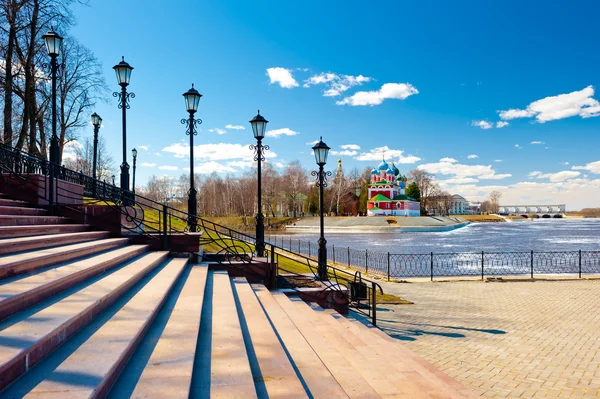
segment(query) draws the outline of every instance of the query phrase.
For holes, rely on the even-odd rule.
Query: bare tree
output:
[[[418,169],[414,169],[409,172],[408,176],[408,180],[416,183],[419,189],[421,196],[420,200],[421,210],[422,213],[427,210],[429,198],[433,191],[434,192],[436,188],[436,184],[434,182],[434,176],[430,173],[423,170]]]
[[[307,175],[305,171],[302,167],[299,161],[293,161],[287,165],[282,175],[281,179],[283,183],[282,185],[282,189],[285,195],[288,208],[294,217],[296,217],[299,210],[300,201],[300,197],[306,193],[307,185]]]
[[[488,198],[491,205],[491,212],[494,213],[498,213],[499,209],[499,202],[502,195],[503,194],[498,191],[495,190],[490,193]]]

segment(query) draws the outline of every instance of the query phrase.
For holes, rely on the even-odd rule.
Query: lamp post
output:
[[[136,169],[136,165],[137,151],[134,147],[132,150],[133,166],[133,171],[132,190],[133,194],[135,194],[135,183]]]
[[[63,38],[59,35],[51,28],[46,34],[42,36],[48,53],[51,59],[51,64],[52,94],[52,133],[50,143],[50,164],[49,173],[50,177],[49,192],[49,203],[50,213],[53,214],[54,194],[55,189],[54,184],[54,176],[56,172],[56,168],[59,163],[59,140],[57,136],[57,115],[56,111],[57,83],[57,58],[60,52]]]
[[[112,178],[112,184],[114,187],[115,183],[115,176],[113,173]]]
[[[130,82],[131,72],[134,68],[124,61],[124,57],[122,57],[122,61],[112,68],[115,70],[118,83],[121,87],[121,92],[114,92],[113,97],[119,98],[118,108],[122,110],[122,125],[123,147],[123,161],[121,165],[120,186],[123,196],[122,201],[124,205],[129,205],[131,202],[130,196],[127,192],[129,191],[129,166],[126,157],[126,110],[130,108],[129,103],[129,98],[135,98],[135,93],[128,93],[126,89]]]
[[[255,151],[254,161],[257,161],[257,176],[258,180],[257,195],[257,201],[256,230],[256,249],[257,257],[263,257],[265,248],[264,237],[264,219],[262,211],[261,180],[261,162],[265,160],[264,151],[269,150],[269,146],[262,146],[262,140],[265,136],[266,128],[268,121],[261,115],[259,110],[258,113],[250,122],[253,132],[253,134],[257,141],[257,145],[250,145],[250,149]]]
[[[97,167],[97,157],[98,137],[99,129],[102,122],[102,118],[98,114],[94,112],[91,116],[93,126],[94,126],[93,152],[93,170],[92,172],[94,181],[93,188],[93,193],[96,197],[96,189]]]
[[[194,116],[198,108],[200,99],[203,96],[195,89],[192,83],[192,88],[183,94],[185,101],[187,110],[189,114],[189,119],[182,119],[181,123],[186,125],[187,129],[186,134],[190,136],[190,188],[188,192],[188,225],[191,232],[197,232],[197,192],[195,188],[194,173],[194,142],[193,137],[198,134],[194,127],[202,123],[202,119],[196,119]]]
[[[317,185],[319,188],[320,223],[320,237],[318,241],[318,278],[322,281],[328,280],[327,265],[327,256],[326,241],[324,237],[324,189],[327,185],[327,176],[332,176],[330,171],[325,172],[324,168],[330,148],[323,142],[321,137],[319,142],[314,146],[312,147],[319,170],[311,172],[311,176],[317,176]]]

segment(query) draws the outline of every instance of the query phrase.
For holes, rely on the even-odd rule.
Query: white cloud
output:
[[[569,165],[569,162],[564,162],[561,164],[565,165]]]
[[[412,164],[417,162],[421,160],[421,158],[411,155],[405,156],[403,155],[404,151],[400,150],[392,150],[385,146],[372,149],[368,152],[363,152],[354,159],[361,161],[377,161],[381,160],[384,153],[385,153],[385,156],[392,159],[397,158],[396,163],[403,164]]]
[[[149,146],[145,145],[140,145],[136,147],[138,148],[138,149],[146,151],[149,150]]]
[[[504,111],[498,111],[502,119],[509,120],[519,118],[529,118],[534,117],[538,122],[543,123],[549,121],[562,119],[574,116],[579,116],[584,118],[600,116],[600,102],[591,97],[595,94],[594,87],[590,85],[581,90],[555,96],[551,96],[532,102],[524,109],[511,109]]]
[[[481,120],[477,121],[472,121],[471,125],[474,126],[480,127],[480,128],[485,130],[490,129],[493,127],[492,123],[489,122],[485,120]]]
[[[465,177],[467,178],[453,178],[444,180],[440,180],[436,181],[441,185],[450,184],[466,184],[479,182],[479,180],[475,178]]]
[[[356,76],[348,75],[340,75],[330,72],[326,73],[322,73],[314,75],[307,79],[304,84],[303,87],[307,88],[314,85],[324,84],[329,88],[323,92],[323,95],[329,97],[334,96],[338,96],[352,87],[361,85],[364,83],[372,81],[372,78],[360,75]]]
[[[466,158],[470,159],[474,159],[478,158],[478,155],[474,154],[471,154]]]
[[[547,173],[545,174],[539,171],[535,171],[528,174],[529,177],[540,179],[549,179],[549,181],[554,183],[561,182],[566,180],[575,178],[581,175],[581,173],[576,171],[564,171],[553,173]]]
[[[299,86],[298,82],[294,79],[291,70],[286,68],[278,67],[273,67],[266,70],[270,80],[270,84],[279,84],[281,88],[286,88],[290,89]]]
[[[213,132],[215,132],[220,135],[228,133],[227,132],[227,131],[223,129],[219,128],[214,128],[216,129],[209,129],[208,131],[212,133]]]
[[[496,128],[502,128],[508,125],[509,125],[509,123],[505,121],[500,121],[496,122]]]
[[[502,162],[504,161],[500,159],[497,159],[493,161],[499,163]]]
[[[541,145],[545,144],[544,142],[540,141],[533,141],[529,144],[534,145]]]
[[[227,162],[227,166],[234,167],[243,169],[247,168],[252,167],[256,164],[256,162],[252,160],[242,160],[238,161],[233,161]]]
[[[515,144],[515,148],[519,149],[523,149],[522,148],[519,144]]]
[[[179,169],[177,166],[163,165],[164,166],[159,166],[160,171],[161,170],[164,170],[175,171]]]
[[[210,161],[208,162],[202,163],[195,166],[194,172],[200,174],[210,174],[214,172],[221,173],[232,173],[237,171],[230,166],[226,166],[214,161]]]
[[[280,168],[286,167],[284,166],[286,165],[282,162],[276,162],[275,165],[275,167]]]
[[[380,105],[385,99],[399,99],[403,100],[412,95],[418,94],[419,92],[416,88],[409,83],[385,83],[379,90],[373,91],[364,91],[358,92],[351,96],[336,102],[337,105],[365,106],[370,105],[368,106]]]
[[[142,161],[141,166],[146,167],[154,167],[158,164],[154,163],[143,162]]]
[[[588,163],[584,166],[573,166],[572,169],[575,170],[586,170],[591,172],[595,174],[600,174],[600,161],[596,161],[594,162]]]
[[[201,159],[218,161],[221,160],[231,160],[236,159],[249,160],[253,159],[254,153],[248,147],[248,145],[225,143],[220,143],[216,144],[203,144],[194,146],[194,155],[195,159]],[[189,157],[190,148],[188,143],[176,143],[162,149],[163,151],[172,154],[177,158]],[[264,153],[266,158],[273,158],[278,155],[273,151],[268,151]]]
[[[287,128],[282,128],[278,129],[272,130],[266,132],[266,137],[272,137],[277,138],[283,135],[288,136],[292,136],[297,135],[300,133]]]
[[[339,151],[333,150],[329,152],[333,155],[348,156],[354,156],[358,154],[358,152],[353,150],[345,150]]]
[[[339,146],[343,149],[348,150],[359,150],[361,147],[359,145],[355,144],[346,144]],[[317,140],[315,143],[315,145],[317,141],[318,142]]]
[[[320,140],[314,140],[314,141],[306,143],[308,145],[312,146],[316,145],[319,141]]]
[[[472,178],[482,180],[482,179],[499,180],[513,176],[510,174],[498,174],[492,169],[491,165],[467,165],[449,161],[449,160],[445,158],[436,163],[421,164],[416,168],[433,174],[452,175],[456,178]],[[450,160],[455,161],[451,157]]]
[[[227,129],[236,130],[245,130],[245,127],[241,125],[236,125],[228,124],[224,127]]]
[[[439,163],[440,162],[455,163],[459,162],[456,159],[448,157],[447,157],[440,159]]]

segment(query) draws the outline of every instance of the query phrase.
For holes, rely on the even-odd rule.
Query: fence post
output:
[[[578,265],[579,263],[579,278],[581,278],[582,270],[582,252],[583,251],[579,250],[579,257],[578,261],[579,259]]]
[[[334,265],[336,263],[335,260],[335,247],[336,246],[332,245],[332,256]]]
[[[348,247],[347,250],[347,256],[348,254],[347,259],[348,267],[350,267],[350,247]]]
[[[365,273],[368,273],[368,249],[366,249],[365,252]]]
[[[388,251],[387,256],[387,280],[390,281],[390,254]]]
[[[535,278],[534,277],[534,252],[535,251],[531,250],[531,256],[530,260],[531,266],[531,279]]]
[[[482,251],[481,256],[481,276],[482,282],[484,279],[484,251]]]
[[[375,282],[371,282],[372,298],[372,322],[373,326],[377,326],[377,318],[376,299],[376,289]]]
[[[310,241],[308,241],[308,255],[310,258],[311,254],[311,248]]]
[[[432,282],[433,280],[433,252],[431,252],[430,257],[430,278]]]
[[[163,225],[162,223],[163,231],[163,250],[167,251],[168,247],[167,228],[167,216],[168,218],[167,211],[167,205],[163,203]]]
[[[301,253],[301,241],[299,238],[298,243],[298,253]]]

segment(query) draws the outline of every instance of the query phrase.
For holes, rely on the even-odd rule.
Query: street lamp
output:
[[[319,167],[319,171],[310,172],[312,176],[317,176],[317,185],[319,188],[320,214],[320,237],[318,243],[318,274],[319,280],[323,281],[328,280],[327,265],[327,256],[326,241],[324,237],[324,188],[327,187],[327,176],[332,176],[330,171],[325,172],[323,168],[326,163],[328,154],[330,148],[323,142],[321,137],[319,142],[314,146],[312,147],[315,157],[316,162]]]
[[[131,201],[130,201],[128,192],[129,190],[129,166],[126,157],[126,110],[130,108],[129,103],[129,98],[135,98],[135,94],[126,92],[126,88],[130,83],[131,72],[134,68],[124,61],[124,57],[122,57],[122,61],[112,68],[115,70],[118,83],[121,87],[121,92],[114,92],[113,97],[119,98],[118,108],[122,110],[122,124],[123,146],[123,160],[121,167],[120,185],[123,197],[122,201],[124,205],[129,205]]]
[[[93,196],[96,197],[96,188],[97,166],[97,157],[98,137],[99,129],[102,122],[102,118],[98,114],[94,112],[91,116],[93,126],[94,126],[93,152],[93,170],[92,172],[94,181],[93,186]]]
[[[259,110],[258,113],[250,122],[253,130],[253,134],[257,141],[257,145],[250,145],[250,149],[255,151],[254,161],[257,161],[258,189],[257,187],[257,204],[258,206],[256,220],[256,249],[257,257],[263,257],[265,248],[264,237],[264,219],[262,211],[261,180],[261,162],[265,160],[264,151],[269,150],[269,145],[263,146],[262,144],[262,140],[265,136],[266,128],[268,121],[261,115]]]
[[[56,171],[56,167],[59,163],[59,140],[57,136],[57,114],[56,110],[57,90],[57,60],[62,44],[63,38],[59,35],[52,28],[41,38],[44,40],[47,51],[51,59],[52,99],[52,133],[50,143],[50,171],[49,200],[50,213],[53,214],[54,194],[55,189],[54,184],[54,175]]]
[[[112,184],[114,187],[115,183],[115,176],[113,173],[112,178]]]
[[[133,164],[133,176],[132,187],[132,191],[135,195],[135,183],[136,169],[136,165],[137,151],[134,147],[132,150]]]
[[[191,232],[197,232],[197,192],[195,188],[194,173],[194,156],[193,152],[194,148],[194,142],[193,137],[198,134],[194,127],[202,123],[202,119],[195,119],[194,116],[198,108],[200,99],[203,96],[194,88],[194,84],[192,84],[192,88],[183,94],[185,100],[186,108],[189,114],[189,119],[182,119],[181,123],[186,125],[187,129],[186,134],[190,136],[190,189],[188,192],[188,225]]]

